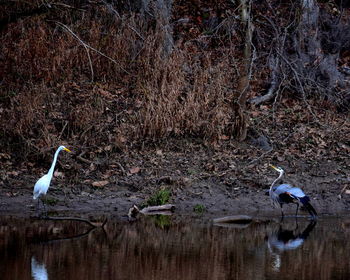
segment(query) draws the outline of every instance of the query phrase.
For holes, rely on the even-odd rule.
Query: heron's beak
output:
[[[70,152],[71,152],[69,149],[65,148],[64,149],[65,151]]]
[[[280,171],[276,168],[278,167],[273,166],[275,165],[270,164],[270,167],[277,171]]]

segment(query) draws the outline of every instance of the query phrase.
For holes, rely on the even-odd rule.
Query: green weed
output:
[[[146,203],[148,207],[149,206],[152,206],[163,205],[169,202],[170,196],[171,194],[169,190],[165,189],[160,189],[148,199]]]
[[[204,205],[200,204],[196,204],[193,208],[193,211],[198,214],[202,214],[206,211],[206,207]]]
[[[156,226],[162,229],[169,227],[171,223],[170,216],[166,215],[154,215],[156,216],[152,216],[152,220],[153,219]]]

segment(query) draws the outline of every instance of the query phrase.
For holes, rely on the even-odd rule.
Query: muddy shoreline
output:
[[[281,210],[271,208],[269,197],[264,194],[278,174],[269,167],[269,163],[279,164],[287,171],[283,181],[300,187],[309,195],[313,204],[320,216],[350,213],[350,194],[346,191],[349,186],[348,168],[349,159],[345,157],[343,161],[329,158],[325,161],[313,161],[295,157],[293,161],[280,157],[279,152],[272,151],[268,153],[244,144],[239,149],[236,144],[211,150],[200,144],[192,144],[182,145],[180,149],[164,145],[138,152],[119,154],[99,166],[76,162],[68,155],[62,156],[47,196],[49,202],[48,210],[56,215],[71,213],[78,215],[107,215],[124,216],[134,204],[140,206],[151,196],[160,189],[166,189],[171,192],[170,203],[175,204],[177,213],[183,215],[200,215],[212,217],[241,214],[257,216],[268,215],[278,216]],[[15,172],[7,170],[5,178],[1,181],[0,206],[0,214],[11,214],[23,216],[31,216],[36,214],[36,202],[32,198],[32,189],[37,179],[45,172],[44,168],[39,169],[35,168],[31,169],[20,168]],[[294,214],[295,205],[285,206],[285,214]],[[194,209],[198,205],[204,209],[203,213],[197,214]],[[93,182],[107,182],[102,187]],[[303,210],[300,215],[308,215]]]

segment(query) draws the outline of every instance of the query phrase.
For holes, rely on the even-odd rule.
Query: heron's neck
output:
[[[279,177],[275,179],[271,185],[270,187],[269,194],[270,192],[270,196],[273,191],[273,186],[282,178],[283,174],[283,172],[281,172],[279,176],[277,176]]]
[[[58,155],[60,151],[60,149],[59,149],[57,150],[56,150],[52,164],[48,172],[48,175],[49,173],[52,177],[54,170],[55,166],[57,161]]]

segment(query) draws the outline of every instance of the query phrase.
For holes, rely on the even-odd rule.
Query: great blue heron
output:
[[[279,227],[278,231],[272,233],[268,238],[268,246],[271,251],[284,252],[282,251],[292,250],[296,249],[302,245],[316,225],[316,220],[311,220],[306,228],[301,232],[298,228],[298,224],[296,224],[296,228],[292,230],[287,229],[283,229],[282,223]]]
[[[63,146],[61,146],[56,150],[52,164],[47,174],[46,174],[39,179],[36,183],[34,187],[33,194],[33,198],[34,200],[38,198],[42,195],[45,195],[50,185],[51,179],[52,179],[54,170],[59,152],[62,150],[64,150],[68,152],[72,152],[70,150]],[[39,205],[39,199],[38,201],[38,207]]]
[[[293,203],[297,205],[296,212],[297,217],[299,206],[300,202],[308,211],[314,220],[318,215],[313,207],[310,203],[310,198],[306,195],[304,193],[300,188],[292,186],[288,184],[283,184],[276,186],[274,186],[282,177],[285,171],[281,168],[270,165],[273,169],[280,173],[277,179],[273,181],[269,190],[269,194],[270,198],[274,206],[280,206],[281,210],[282,218],[284,217],[283,208],[283,204]]]
[[[301,247],[306,239],[307,239],[309,235],[316,225],[316,219],[312,219],[306,228],[301,232],[298,228],[298,224],[296,221],[296,227],[292,230],[287,229],[283,229],[281,222],[277,231],[273,231],[268,237],[267,244],[269,250],[271,254],[274,258],[272,260],[272,269],[276,271],[280,271],[282,264],[282,260],[281,255],[284,251],[295,250]]]

